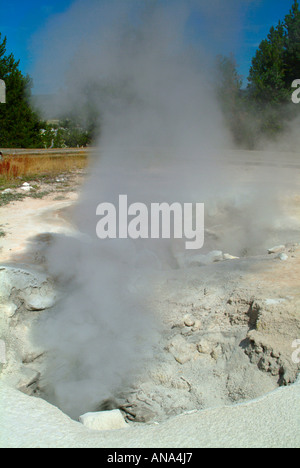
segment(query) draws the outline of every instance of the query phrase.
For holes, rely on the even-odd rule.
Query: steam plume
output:
[[[192,8],[197,7],[207,21],[212,11],[205,2],[104,1],[78,1],[66,14],[52,20],[40,44],[51,44],[51,51],[42,48],[43,56],[38,63],[39,69],[44,71],[44,78],[66,86],[59,99],[63,112],[74,107],[84,109],[92,95],[94,104],[101,110],[101,138],[91,165],[91,172],[75,214],[78,227],[84,235],[83,241],[58,238],[48,253],[48,267],[51,274],[59,279],[64,295],[56,310],[41,322],[38,334],[50,351],[46,379],[50,399],[73,417],[96,407],[101,400],[109,397],[131,378],[145,352],[151,352],[148,343],[154,338],[149,330],[156,327],[148,307],[151,296],[151,283],[147,275],[156,268],[169,268],[175,266],[171,242],[134,242],[127,240],[101,242],[96,237],[96,206],[102,202],[117,203],[119,194],[127,194],[130,202],[207,202],[231,196],[234,201],[240,183],[232,177],[227,162],[231,139],[223,127],[222,118],[212,85],[210,59],[203,52],[196,54],[187,40],[187,26]],[[232,1],[225,4],[237,9],[243,2]],[[258,199],[254,196],[249,203],[252,208]],[[249,220],[245,214],[245,233]],[[224,2],[212,2],[221,8]],[[221,13],[217,20],[221,28]],[[86,89],[92,90],[88,99]]]

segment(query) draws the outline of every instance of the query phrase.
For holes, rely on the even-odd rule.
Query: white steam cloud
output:
[[[203,53],[195,52],[187,39],[187,27],[193,7],[197,9],[207,23],[212,11],[220,11],[212,20],[219,32],[229,26],[221,21],[226,3],[226,19],[245,2],[230,1],[200,2],[120,1],[85,1],[76,2],[68,12],[52,20],[40,40],[38,68],[41,81],[63,89],[59,97],[62,113],[72,108],[85,109],[92,95],[93,103],[101,112],[101,138],[92,162],[91,172],[75,214],[79,229],[85,235],[83,241],[58,238],[48,253],[48,269],[60,282],[65,295],[56,310],[41,322],[38,334],[50,351],[46,379],[50,399],[73,417],[94,408],[104,399],[109,397],[129,381],[145,353],[149,352],[154,322],[148,307],[148,300],[151,296],[151,281],[147,282],[147,274],[155,269],[175,266],[173,243],[169,241],[99,241],[96,236],[96,208],[100,202],[117,203],[120,194],[127,194],[129,202],[187,202],[200,203],[223,199],[230,194],[235,205],[237,218],[243,213],[239,244],[243,243],[249,227],[249,214],[257,202],[258,194],[247,200],[249,211],[247,216],[236,195],[241,183],[232,176],[227,161],[231,140],[225,129],[214,91],[210,59]],[[235,246],[231,237],[226,246]],[[265,191],[269,187],[264,180]],[[244,192],[247,199],[248,187]]]

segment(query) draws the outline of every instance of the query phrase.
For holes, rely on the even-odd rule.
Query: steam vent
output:
[[[5,104],[6,102],[6,86],[4,81],[2,80],[0,80],[0,104]]]
[[[26,28],[22,8],[10,8],[10,3],[2,0],[0,31],[0,448],[101,448],[96,464],[111,468],[114,463],[140,468],[170,463],[171,468],[190,468],[200,448],[300,448],[300,101],[300,0],[269,1],[217,0],[69,0],[39,2],[52,8],[36,8],[36,0],[26,0]]]

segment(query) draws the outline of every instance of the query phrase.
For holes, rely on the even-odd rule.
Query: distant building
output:
[[[4,81],[2,80],[0,80],[0,104],[5,104],[6,102],[6,86]]]
[[[47,120],[47,122],[46,123],[51,126],[51,125],[58,126],[59,126],[60,122],[60,120],[58,119],[53,119],[51,120]]]

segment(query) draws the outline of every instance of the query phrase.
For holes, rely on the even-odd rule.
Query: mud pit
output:
[[[197,256],[184,259],[176,254],[177,268],[158,272],[151,280],[154,285],[154,293],[149,305],[156,315],[156,339],[149,357],[144,359],[141,370],[127,376],[122,386],[96,403],[87,401],[81,402],[81,413],[106,409],[120,408],[128,424],[162,422],[171,417],[185,412],[229,405],[255,399],[278,388],[295,382],[300,368],[292,359],[293,344],[300,336],[299,306],[300,260],[300,246],[296,241],[299,231],[299,196],[282,200],[291,225],[279,226],[256,252],[234,259],[222,256],[204,265]],[[70,220],[67,208],[76,202],[76,195],[72,195],[67,201],[54,201],[52,197],[37,202],[28,200],[0,209],[1,223],[9,223],[10,234],[2,242],[0,277],[1,306],[0,337],[7,345],[7,362],[1,365],[1,381],[31,396],[40,397],[61,408],[76,420],[80,416],[54,395],[45,376],[47,368],[47,350],[37,342],[32,332],[40,318],[58,309],[63,291],[55,280],[47,275],[43,262],[43,250],[52,239],[53,234],[62,233],[76,237],[76,231]],[[208,228],[207,239],[210,248],[221,248],[212,230]],[[285,245],[279,252],[269,254],[266,249],[273,240]],[[22,225],[26,227],[19,238],[16,234]],[[283,253],[288,257],[279,257]]]

